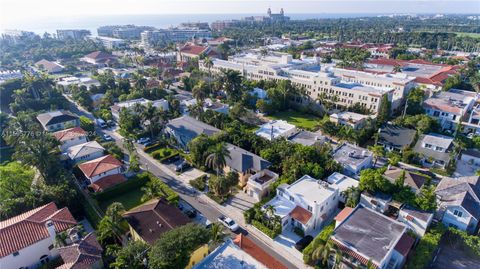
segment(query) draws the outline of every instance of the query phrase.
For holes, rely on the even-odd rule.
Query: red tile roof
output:
[[[237,245],[243,250],[258,261],[263,264],[268,268],[275,269],[286,269],[288,268],[266,252],[247,237],[240,233],[234,240],[233,242]]]
[[[370,260],[366,258],[360,254],[355,251],[354,251],[341,243],[333,239],[331,239],[334,244],[344,253],[356,259],[362,263],[363,265],[367,265],[369,261]],[[378,268],[378,264],[377,266],[373,260],[372,261],[372,265],[374,268]]]
[[[105,190],[125,181],[125,177],[121,174],[117,174],[113,175],[110,175],[102,178],[96,181],[92,184],[89,186],[96,192],[100,192]]]
[[[195,45],[187,45],[182,48],[181,48],[180,52],[183,53],[197,55],[199,55],[205,52],[208,48],[208,47],[199,46]]]
[[[112,58],[114,58],[114,56],[108,53],[101,51],[97,51],[89,54],[85,55],[86,58],[90,58],[96,60],[104,60]]]
[[[413,245],[415,241],[415,239],[410,236],[406,233],[404,233],[396,245],[394,249],[398,252],[405,257],[407,256]]]
[[[344,220],[353,212],[354,208],[349,207],[345,207],[342,211],[338,213],[336,217],[333,219],[339,222],[342,222]]]
[[[122,163],[111,155],[107,155],[84,163],[83,163],[78,166],[81,171],[89,178],[122,166]]]
[[[22,214],[4,221],[0,222],[0,258],[7,256],[46,238],[50,236],[45,223],[49,220],[53,222],[56,232],[61,232],[73,226],[77,223],[67,208],[58,209],[54,202],[48,204],[26,212]]]
[[[62,266],[56,268],[58,269],[88,269],[92,268],[92,265],[102,259],[102,255],[103,249],[97,241],[95,236],[93,233],[89,233],[77,243],[73,244],[69,246],[59,248],[58,250],[64,262]]]
[[[307,224],[311,217],[312,217],[312,213],[305,209],[299,206],[296,206],[290,213],[289,215],[296,220],[302,223],[303,224]]]
[[[81,127],[76,127],[64,130],[63,130],[53,133],[54,137],[60,142],[68,140],[79,137],[86,136],[87,134],[86,130],[85,132]]]

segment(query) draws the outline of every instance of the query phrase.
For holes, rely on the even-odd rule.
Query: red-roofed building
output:
[[[45,263],[58,256],[58,250],[54,247],[54,243],[56,234],[76,225],[76,221],[70,212],[67,208],[58,209],[54,202],[39,207],[7,220],[0,222],[0,268],[34,268],[39,265]]]
[[[345,207],[342,211],[338,213],[336,217],[334,219],[336,222],[336,228],[339,225],[353,212],[354,208],[349,207]]]
[[[88,142],[87,136],[88,138],[87,132],[85,131],[80,127],[75,127],[73,128],[67,129],[55,132],[53,135],[57,141],[61,143],[60,148],[63,152],[64,151],[70,147]]]
[[[107,155],[78,165],[78,167],[84,175],[92,184],[103,178],[108,176],[113,175],[121,174],[123,170],[123,166],[121,162],[112,156],[111,155]]]
[[[86,55],[82,58],[79,60],[95,65],[99,65],[103,66],[113,62],[117,58],[109,53],[101,51],[97,51]]]
[[[64,264],[55,269],[99,269],[103,268],[102,255],[103,250],[93,233],[89,233],[79,241],[72,244],[68,246],[59,248],[58,250],[64,263]]]
[[[232,241],[244,251],[268,268],[281,269],[288,268],[283,264],[270,255],[257,245],[251,240],[247,237],[246,237],[241,233]]]
[[[94,192],[101,192],[105,190],[123,182],[126,180],[124,175],[120,174],[116,174],[112,175],[106,176],[96,181],[88,187],[92,188]]]
[[[189,61],[200,57],[200,55],[204,55],[210,57],[217,57],[217,53],[214,52],[209,46],[205,46],[193,45],[188,44],[183,47],[177,52],[177,62],[187,62]]]

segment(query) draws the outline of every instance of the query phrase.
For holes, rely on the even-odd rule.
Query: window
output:
[[[308,211],[312,212],[313,208],[309,205],[308,204],[307,209]]]
[[[425,147],[426,148],[430,148],[428,149],[432,148],[432,145],[431,144],[427,144],[426,142]]]
[[[51,250],[55,247],[54,246],[53,244],[49,246],[48,249]]]
[[[294,197],[290,196],[289,197],[290,201],[294,201]]]
[[[14,257],[19,255],[19,254],[18,250],[17,252],[14,252],[13,255]]]
[[[463,213],[463,212],[456,210],[454,210],[454,215],[460,217],[462,217]]]

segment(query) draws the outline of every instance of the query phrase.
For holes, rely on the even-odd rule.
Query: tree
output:
[[[333,243],[330,239],[326,241],[322,241],[318,244],[317,248],[314,249],[312,253],[312,259],[320,261],[324,266],[327,264],[331,251],[333,247]]]
[[[388,94],[384,94],[381,102],[377,117],[377,126],[381,126],[384,123],[389,120],[390,116],[391,107],[391,103],[388,98]]]
[[[220,172],[220,170],[224,168],[226,164],[226,158],[230,158],[230,154],[227,148],[225,143],[221,142],[213,146],[209,149],[209,153],[206,159],[205,165],[211,169],[215,169],[217,173],[217,177],[219,176]]]
[[[122,204],[117,202],[114,202],[108,207],[105,215],[100,222],[98,226],[98,237],[101,242],[105,243],[113,240],[114,242],[121,243],[122,241],[122,236],[126,229],[123,218],[122,219],[122,214],[125,210]]]
[[[421,189],[420,194],[416,197],[415,201],[419,208],[423,210],[430,211],[436,210],[437,206],[436,201],[435,186],[431,185],[432,186],[426,186]]]
[[[205,100],[205,99],[208,95],[208,87],[204,80],[200,81],[193,87],[192,92],[193,97],[197,99],[197,102],[201,102]]]
[[[138,156],[134,145],[132,141],[133,140],[127,139],[124,140],[124,145],[125,149],[127,149],[129,157],[129,166],[128,170],[131,171],[137,172],[140,171],[140,165]]]
[[[128,245],[119,249],[116,253],[116,257],[115,262],[112,263],[111,266],[116,269],[145,269],[145,262],[148,256],[147,253],[149,246],[145,242],[138,240],[133,240],[128,243]]]
[[[359,188],[363,191],[375,192],[377,191],[388,192],[388,184],[389,182],[385,179],[384,179],[382,175],[385,170],[383,169],[365,169],[360,172]]]
[[[383,147],[384,146],[379,145],[375,145],[373,146],[368,146],[368,150],[370,150],[373,154],[375,161],[374,159],[374,164],[373,166],[375,167],[379,157],[384,157],[385,155],[385,151]]]
[[[360,196],[361,192],[359,188],[351,186],[344,191],[342,192],[342,196],[346,197],[345,198],[345,206],[352,207],[352,208],[356,207],[360,199]]]
[[[228,69],[230,70],[224,71],[222,79],[223,83],[223,87],[227,94],[228,98],[232,100],[232,101],[236,101],[240,99],[241,95],[241,75],[238,71],[232,70]]]
[[[203,227],[197,224],[190,223],[164,233],[154,244],[148,253],[149,261],[149,268],[156,269],[185,268],[188,264],[191,253],[198,248],[210,240],[210,233]]]
[[[216,222],[212,224],[210,228],[211,236],[211,242],[214,244],[221,242],[225,236],[225,235],[223,232],[224,226],[217,222]]]

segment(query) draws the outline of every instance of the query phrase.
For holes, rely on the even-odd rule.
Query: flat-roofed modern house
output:
[[[420,210],[407,205],[405,205],[399,210],[397,220],[405,224],[409,230],[413,231],[418,237],[423,237],[425,234],[432,221],[434,216],[433,212],[429,212]]]
[[[367,265],[370,261],[375,268],[381,268],[398,269],[402,268],[411,249],[414,243],[414,239],[407,234],[407,226],[399,222],[372,210],[358,205],[335,229],[330,239],[342,252],[342,257],[341,261],[346,268],[367,268]]]
[[[271,187],[272,183],[276,181],[279,176],[275,172],[265,169],[254,174],[249,177],[247,182],[246,189],[247,194],[252,197],[259,202],[265,195],[271,191]]]
[[[67,129],[55,132],[53,135],[57,141],[61,142],[60,148],[62,152],[64,152],[70,147],[88,142],[88,135],[86,131],[85,131],[80,127],[75,127],[73,128]]]
[[[62,72],[64,70],[64,66],[61,65],[55,62],[50,61],[43,59],[35,63],[35,67],[41,71],[44,71],[50,74],[53,74]]]
[[[364,127],[367,121],[367,119],[371,118],[371,116],[361,114],[353,112],[346,111],[338,113],[334,113],[330,115],[330,121],[336,124],[344,126],[344,125],[349,126],[355,130],[356,130],[360,129]]]
[[[123,164],[117,159],[110,155],[106,155],[80,164],[79,163],[78,167],[91,184],[96,184],[99,186],[103,186],[106,184],[98,181],[104,181],[106,180],[112,182],[114,178],[118,178],[118,183],[125,181],[121,174],[123,171]]]
[[[327,182],[333,186],[336,186],[338,189],[340,194],[339,201],[339,202],[343,203],[347,202],[345,200],[344,194],[343,196],[342,193],[351,187],[358,187],[359,183],[359,181],[347,176],[337,172],[335,172],[329,176],[326,180]]]
[[[37,115],[37,119],[45,130],[48,131],[53,132],[69,128],[78,127],[80,124],[79,117],[68,111],[62,110],[53,111],[44,113]]]
[[[361,192],[359,204],[366,208],[368,208],[380,213],[383,214],[389,209],[389,205],[392,201],[392,196],[381,192],[371,193],[367,191]]]
[[[435,95],[425,100],[423,104],[426,114],[435,118],[440,122],[442,129],[447,130],[455,130],[456,128],[462,121],[467,120],[467,112],[472,110],[475,103],[478,98],[477,92],[466,91],[457,89],[451,89],[448,91],[437,92]]]
[[[395,125],[390,124],[386,124],[379,129],[378,134],[379,134],[377,144],[383,146],[386,151],[395,151],[402,152],[406,148],[410,147],[412,145],[416,135],[416,130],[406,128]]]
[[[372,166],[373,154],[366,149],[348,143],[344,143],[334,150],[333,155],[334,160],[338,163],[343,166],[343,173],[350,176],[354,176],[359,174],[361,170],[369,168]]]
[[[430,179],[428,176],[402,169],[398,167],[392,166],[388,166],[387,170],[384,172],[383,177],[389,181],[390,183],[395,184],[397,180],[401,179],[403,177],[404,186],[410,187],[413,192],[418,193],[420,192],[420,190]]]
[[[129,100],[117,103],[111,106],[111,110],[113,118],[117,121],[119,121],[120,117],[120,113],[122,109],[129,109],[131,112],[134,108],[134,107],[139,105],[146,106],[149,104],[152,104],[152,106],[162,110],[164,111],[168,111],[169,109],[169,105],[167,100],[163,99],[152,101],[144,98],[140,98],[138,99]]]
[[[414,148],[415,152],[419,153],[421,162],[423,166],[428,167],[436,167],[445,168],[451,160],[450,154],[452,149],[453,143],[453,138],[448,136],[432,133],[425,135],[420,135],[420,136]]]
[[[474,233],[478,230],[478,226],[480,218],[480,176],[470,176],[468,177],[452,178],[444,177],[437,186],[435,192],[437,196],[437,202],[438,208],[436,218],[441,220],[446,226],[456,228],[470,233]]]
[[[320,134],[320,133],[301,130],[288,138],[288,140],[294,143],[301,144],[305,146],[309,146],[320,145],[328,142],[329,141],[327,137]]]
[[[182,149],[186,149],[189,142],[196,137],[202,134],[209,136],[211,136],[221,131],[220,130],[212,126],[195,119],[189,116],[184,116],[170,120],[166,125],[165,132],[170,136],[176,139],[179,145]]]
[[[176,206],[168,204],[165,200],[159,199],[153,199],[124,213],[123,218],[128,222],[133,239],[143,241],[151,245],[164,233],[180,226],[182,226],[190,222],[190,221]]]
[[[58,209],[55,203],[50,203],[36,208],[14,217],[0,222],[0,267],[5,269],[14,268],[34,268],[47,263],[57,257],[59,253],[56,247],[54,246],[56,235],[78,224],[67,208]]]
[[[68,148],[65,153],[70,159],[72,161],[70,162],[75,164],[83,161],[87,161],[95,159],[100,157],[103,156],[105,149],[96,141],[91,141],[85,143],[76,145]]]
[[[283,120],[273,120],[260,126],[260,128],[254,133],[257,135],[270,141],[274,140],[275,139],[283,137],[283,138],[287,138],[296,133],[297,129],[295,125],[290,124],[287,122]]]

